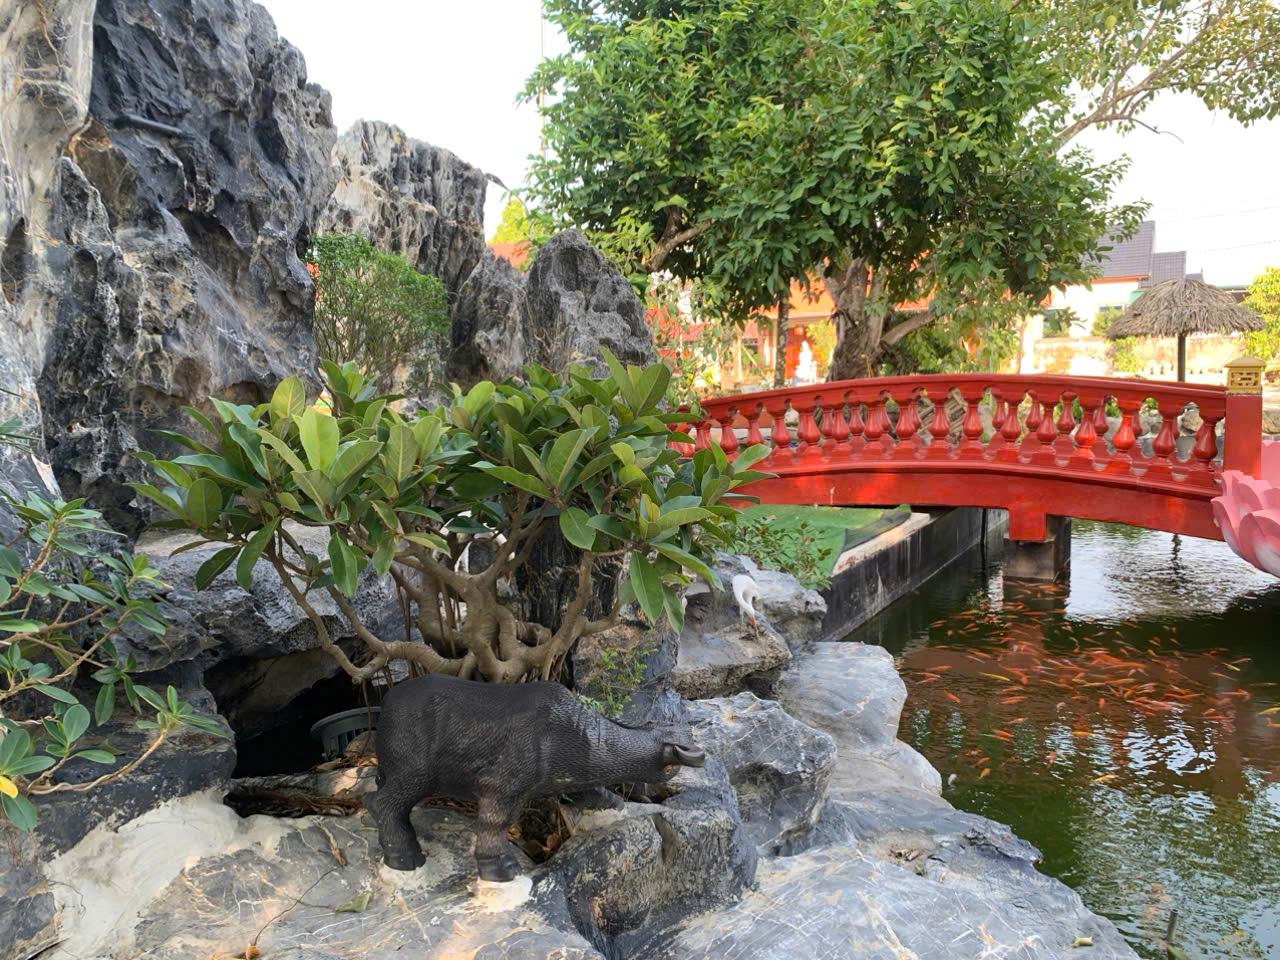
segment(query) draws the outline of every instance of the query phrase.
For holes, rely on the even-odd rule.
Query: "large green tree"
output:
[[[633,275],[664,271],[683,279],[712,278],[734,314],[785,298],[790,282],[820,273],[835,301],[838,341],[832,376],[873,373],[884,351],[918,328],[944,317],[961,334],[983,325],[997,300],[1033,304],[1053,287],[1090,278],[1108,225],[1121,234],[1136,221],[1141,208],[1108,205],[1120,165],[1099,165],[1069,141],[1093,124],[1135,124],[1152,98],[1165,89],[1190,92],[1246,121],[1275,113],[1275,8],[1266,0],[1140,2],[980,0],[545,0],[546,12],[568,39],[568,53],[545,62],[530,80],[528,96],[543,96],[548,152],[533,168],[532,196],[545,214],[582,226]],[[927,293],[933,308],[899,317],[887,305]]]
[[[1268,371],[1280,371],[1280,268],[1270,267],[1254,279],[1249,288],[1249,293],[1244,305],[1252,310],[1266,322],[1263,330],[1245,335],[1245,348],[1247,352],[1263,360]]]
[[[1142,118],[1155,99],[1165,93],[1188,94],[1244,123],[1280,114],[1280,9],[1270,0],[1036,0],[1017,5],[1029,25],[1027,42],[1041,64],[1044,99],[1028,117],[1041,143],[1056,142],[1060,151],[1070,151],[1073,139],[1090,128],[1157,129]],[[893,269],[855,246],[828,265],[823,277],[834,301],[840,336],[831,378],[864,375],[903,337],[945,315],[953,340],[1008,314],[994,298],[1007,295],[993,285],[981,299],[961,298],[959,311],[946,276],[938,277],[940,298],[929,313],[916,313],[897,323],[885,290],[902,284],[903,277],[886,275]],[[1128,220],[1117,217],[1116,235],[1123,236]],[[922,261],[920,274],[928,276],[931,265]]]
[[[1032,37],[1037,23],[1012,0],[769,0],[546,0],[546,11],[568,39],[568,53],[543,63],[529,83],[528,96],[544,95],[548,154],[533,166],[532,194],[544,211],[591,230],[632,273],[666,272],[685,280],[707,279],[734,316],[787,298],[791,284],[827,264],[829,277],[874,268],[890,279],[883,295],[900,299],[935,287],[960,305],[1003,291],[1042,297],[1051,286],[1087,277],[1085,262],[1109,223],[1133,214],[1106,205],[1117,167],[1094,165],[1083,152],[1062,153],[1035,111],[1055,95]]]

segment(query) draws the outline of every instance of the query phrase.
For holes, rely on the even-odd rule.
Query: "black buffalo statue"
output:
[[[480,879],[508,882],[519,868],[505,835],[531,799],[565,794],[599,799],[607,786],[628,783],[658,783],[673,777],[679,766],[702,767],[706,755],[686,737],[661,728],[635,728],[616,723],[585,707],[572,692],[557,683],[493,684],[433,675],[406,680],[393,688],[383,702],[375,740],[378,762],[377,791],[365,801],[377,827],[386,865],[396,870],[413,870],[426,862],[410,821],[410,811],[422,799],[433,794],[477,802],[478,812],[476,857]]]

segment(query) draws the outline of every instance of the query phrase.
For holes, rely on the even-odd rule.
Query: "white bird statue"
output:
[[[749,622],[755,629],[758,625],[754,604],[759,595],[759,589],[755,580],[747,574],[737,574],[732,581],[732,588],[741,616]]]

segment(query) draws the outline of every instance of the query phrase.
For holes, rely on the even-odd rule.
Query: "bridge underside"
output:
[[[913,506],[968,506],[1009,510],[1009,537],[1016,540],[1041,541],[1047,536],[1046,518],[1056,516],[1118,523],[1217,540],[1224,539],[1214,520],[1209,496],[1172,479],[1135,485],[1133,476],[1055,476],[1051,470],[1028,464],[954,461],[939,463],[894,461],[882,463],[779,465],[772,456],[757,467],[779,475],[774,479],[758,481],[739,490],[766,503],[859,506],[909,504]]]

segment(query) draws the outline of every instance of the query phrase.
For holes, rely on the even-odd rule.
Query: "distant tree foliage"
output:
[[[524,205],[519,198],[512,197],[505,206],[500,221],[490,242],[497,244],[505,244],[529,242],[531,238],[530,222]]]
[[[1220,110],[1243,123],[1280,116],[1280,8],[1271,0],[1140,0],[1118,3],[1113,0],[1035,0],[1031,6],[1041,25],[1050,67],[1064,81],[1053,109],[1063,143],[1092,126],[1149,126],[1140,118],[1156,97],[1165,92],[1191,94],[1212,110]]]
[[[1245,348],[1248,353],[1263,360],[1268,371],[1280,371],[1280,268],[1270,267],[1258,276],[1250,285],[1248,298],[1243,303],[1266,322],[1265,330],[1247,334],[1245,338]]]
[[[404,257],[379,251],[365,238],[354,235],[335,234],[314,236],[307,258],[315,270],[317,291],[314,328],[320,358],[340,364],[351,362],[381,391],[389,392],[396,383],[408,394],[424,397],[439,383],[449,330],[444,287],[437,277],[418,272]]]

